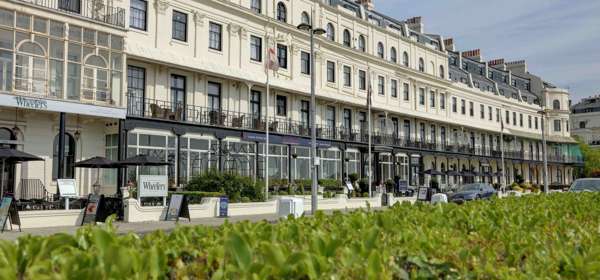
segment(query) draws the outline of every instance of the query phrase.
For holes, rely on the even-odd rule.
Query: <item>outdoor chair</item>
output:
[[[150,108],[151,114],[153,118],[157,118],[166,119],[166,116],[167,110],[164,109],[159,106],[160,105],[154,104],[150,104]]]
[[[45,187],[43,183],[40,179],[21,179],[19,190],[16,198],[18,207],[22,210],[28,210],[45,209],[54,208],[55,195],[48,192]]]
[[[235,118],[232,119],[232,126],[235,127],[242,127],[243,121],[245,116],[243,114],[242,116]]]
[[[276,121],[272,122],[269,126],[269,130],[275,132],[277,131],[278,125],[278,121]]]

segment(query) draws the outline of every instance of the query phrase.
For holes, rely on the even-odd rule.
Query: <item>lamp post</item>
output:
[[[315,66],[314,43],[314,35],[321,35],[327,32],[321,28],[314,28],[310,23],[302,23],[296,27],[300,30],[309,32],[310,36],[310,77],[311,83],[310,94],[311,92],[310,113],[311,139],[311,176],[312,180],[311,189],[311,211],[314,215],[317,210],[317,191],[318,186],[317,175],[317,159],[316,154],[317,150],[316,137],[316,107],[315,84]],[[311,22],[314,17],[314,9],[311,16]]]
[[[543,155],[543,170],[544,192],[548,193],[549,190],[548,185],[548,171],[547,154],[546,133],[545,124],[545,120],[547,113],[545,109],[542,109],[542,110],[538,112],[541,116],[542,141],[543,141],[542,149]]]

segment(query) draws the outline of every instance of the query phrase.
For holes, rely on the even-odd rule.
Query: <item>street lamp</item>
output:
[[[311,211],[314,215],[317,210],[317,199],[318,201],[317,192],[318,185],[317,176],[317,159],[316,154],[317,150],[316,139],[316,127],[315,122],[316,116],[315,76],[315,69],[314,40],[314,35],[321,35],[327,32],[321,28],[313,28],[312,24],[302,23],[296,27],[303,31],[309,32],[310,36],[310,70],[311,86],[310,93],[311,91],[310,114],[311,138],[311,175],[312,179],[311,190]],[[314,17],[314,10],[311,17],[311,22]]]
[[[549,189],[548,188],[548,172],[547,153],[546,134],[545,124],[545,120],[547,113],[545,109],[543,109],[538,112],[541,116],[541,120],[542,138],[543,144],[542,148],[543,156],[543,170],[544,192],[548,193]]]

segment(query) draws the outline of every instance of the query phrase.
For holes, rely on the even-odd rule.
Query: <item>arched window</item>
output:
[[[261,1],[263,0],[251,0],[251,8],[254,12],[259,13],[261,13],[262,9],[262,5]]]
[[[350,30],[345,29],[343,33],[343,45],[347,47],[351,47],[351,35],[349,31]]]
[[[425,71],[425,67],[423,58],[419,58],[419,63],[418,67],[419,71],[423,72]]]
[[[75,140],[70,134],[65,134],[65,154],[63,170],[64,170],[64,178],[74,178],[74,173],[75,151],[76,147]],[[53,159],[52,172],[53,179],[58,179],[58,159],[59,139],[59,135],[56,135],[54,139],[53,147]]]
[[[366,41],[364,36],[362,35],[360,35],[358,39],[358,49],[363,52],[367,51],[366,50]]]
[[[83,73],[82,96],[85,100],[88,100],[104,102],[109,100],[108,95],[109,89],[108,84],[109,74],[107,62],[102,57],[95,55],[90,55],[85,61]]]
[[[15,90],[30,92],[38,94],[45,94],[47,85],[47,61],[44,49],[39,44],[28,41],[21,44],[17,51],[15,65]]]
[[[443,65],[440,65],[439,70],[439,74],[440,78],[444,79],[445,77],[445,70]]]
[[[308,13],[306,12],[302,12],[301,17],[301,23],[306,24],[310,24],[310,17]]]
[[[435,66],[434,62],[430,62],[430,71],[432,71],[431,75],[432,74],[435,75]]]
[[[280,1],[277,5],[277,20],[281,21],[282,22],[287,22],[287,10],[285,4],[281,2]]]
[[[395,63],[397,63],[397,52],[395,47],[392,47],[390,50],[390,60]]]
[[[329,40],[334,41],[335,41],[335,30],[333,24],[329,23],[328,22],[326,29],[326,35]]]
[[[553,103],[553,109],[556,110],[560,110],[560,101],[558,100],[554,100]]]
[[[404,52],[403,55],[403,65],[407,67],[409,67],[409,56],[407,52]]]
[[[377,51],[377,55],[381,58],[384,58],[384,46],[382,42],[379,42],[378,45]]]

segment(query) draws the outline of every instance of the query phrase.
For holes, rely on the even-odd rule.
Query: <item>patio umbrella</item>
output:
[[[427,169],[429,170],[426,170],[422,173],[429,175],[435,176],[440,175],[445,175],[444,173],[434,169]]]
[[[129,166],[163,166],[170,165],[170,163],[159,159],[157,158],[146,155],[141,155],[141,154],[126,159],[118,162],[117,161],[117,165],[124,167]]]
[[[469,171],[464,171],[460,173],[461,176],[468,177],[473,177],[476,175],[473,172]]]
[[[99,188],[99,174],[100,168],[107,168],[105,169],[113,168],[117,168],[118,166],[116,162],[103,157],[101,157],[97,156],[86,160],[80,161],[74,164],[75,167],[84,168],[96,168],[97,170],[97,179],[93,186],[95,187],[98,186]]]
[[[33,155],[20,151],[14,149],[6,148],[0,148],[0,159],[2,160],[2,164],[0,178],[0,199],[4,194],[4,171],[6,163],[18,163],[32,161],[43,161],[43,159]]]
[[[448,170],[446,173],[446,175],[451,176],[460,176],[461,174],[461,173],[455,170]]]

